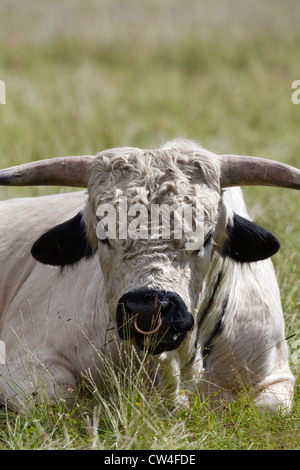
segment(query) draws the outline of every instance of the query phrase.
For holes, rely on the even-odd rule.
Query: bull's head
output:
[[[121,339],[134,338],[140,348],[147,347],[155,354],[178,348],[194,325],[203,300],[203,293],[216,270],[227,256],[239,263],[256,261],[271,257],[279,248],[279,242],[269,231],[235,213],[232,204],[227,204],[223,189],[228,187],[244,185],[266,185],[300,189],[300,171],[284,164],[260,158],[229,155],[217,155],[209,153],[191,142],[175,141],[162,149],[153,151],[130,148],[121,148],[102,152],[96,156],[68,157],[40,161],[0,171],[0,184],[13,185],[59,185],[87,187],[89,197],[85,208],[74,218],[49,230],[34,243],[31,254],[42,263],[61,266],[71,265],[83,258],[98,254],[107,289],[107,301]],[[177,223],[183,207],[191,207],[191,224],[188,231]],[[162,211],[152,224],[156,208],[173,208],[173,216],[165,218]],[[167,223],[167,236],[162,235]],[[235,196],[240,197],[238,189]]]

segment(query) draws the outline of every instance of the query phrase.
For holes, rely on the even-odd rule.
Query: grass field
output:
[[[66,1],[1,0],[0,57],[0,79],[6,82],[6,105],[0,105],[0,168],[46,157],[94,153],[112,146],[156,146],[171,138],[181,136],[198,140],[210,150],[225,153],[237,153],[269,157],[300,167],[300,106],[292,103],[292,81],[299,79],[300,9],[298,0],[253,0],[247,3],[236,0],[168,0]],[[0,449],[255,449],[299,449],[300,398],[298,389],[291,416],[272,417],[260,414],[251,404],[246,393],[235,404],[213,411],[196,399],[189,410],[173,413],[167,410],[160,397],[147,397],[142,390],[142,367],[131,383],[113,377],[105,394],[95,390],[92,399],[86,399],[69,411],[63,402],[56,405],[35,402],[26,415],[4,410],[0,411]],[[300,352],[293,343],[300,338],[300,240],[299,193],[283,189],[247,188],[244,193],[252,216],[278,236],[283,247],[274,259],[282,295],[287,336],[295,335],[290,341],[292,371],[298,377]],[[0,200],[18,196],[34,196],[68,190],[63,188],[0,188]]]

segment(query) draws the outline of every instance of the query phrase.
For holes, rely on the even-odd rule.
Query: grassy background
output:
[[[249,154],[276,159],[300,167],[300,107],[291,103],[291,83],[299,77],[300,6],[298,0],[253,0],[246,2],[235,0],[104,0],[66,1],[0,0],[0,79],[6,82],[6,105],[0,105],[0,164],[2,168],[45,157],[92,153],[114,146],[156,146],[171,138],[181,136],[197,140],[215,152]],[[261,415],[249,404],[246,395],[240,402],[212,413],[205,404],[196,401],[190,410],[174,415],[169,413],[158,400],[140,399],[140,384],[120,384],[113,381],[106,400],[95,392],[94,398],[70,411],[62,404],[52,407],[44,403],[36,403],[28,416],[4,412],[0,416],[0,448],[32,448],[223,449],[299,449],[300,400],[297,394],[292,416],[273,418]],[[276,234],[282,243],[281,251],[274,259],[280,285],[286,320],[286,335],[298,335],[289,341],[294,360],[290,362],[294,373],[298,376],[297,353],[292,341],[299,338],[300,239],[299,194],[295,191],[266,188],[245,188],[245,195],[252,217]],[[68,190],[61,188],[0,188],[0,200],[18,196],[33,196]]]

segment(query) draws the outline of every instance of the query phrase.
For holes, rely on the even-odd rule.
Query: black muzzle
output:
[[[122,339],[126,340],[134,338],[137,344],[141,349],[145,349],[152,354],[159,354],[165,351],[177,349],[183,341],[187,332],[193,328],[194,320],[181,297],[174,292],[154,290],[143,288],[138,290],[126,293],[120,299],[118,303],[116,314],[119,335]]]

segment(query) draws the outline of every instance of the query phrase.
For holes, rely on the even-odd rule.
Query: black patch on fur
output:
[[[275,254],[280,249],[280,243],[276,237],[269,231],[255,223],[244,218],[234,213],[233,225],[226,228],[230,239],[225,243],[222,252],[223,257],[228,256],[237,262],[244,263],[253,262],[266,259]]]
[[[94,252],[86,238],[85,225],[82,218],[82,214],[80,211],[75,217],[65,222],[54,227],[41,236],[34,244],[31,250],[32,256],[38,261],[42,263],[57,266],[62,266],[71,265],[79,261],[83,258],[87,258],[93,256]]]
[[[216,281],[214,285],[212,294],[201,315],[197,326],[199,332],[203,322],[208,314],[212,309],[214,305],[214,300],[217,290],[218,289],[223,275],[223,271],[219,271],[217,277]]]
[[[227,309],[229,294],[227,294],[224,300],[222,305],[222,309],[219,317],[211,334],[207,340],[205,341],[202,352],[203,361],[203,365],[205,369],[206,367],[207,361],[210,354],[213,348],[214,341],[217,335],[221,334],[222,331],[224,326],[223,320]]]
[[[197,324],[197,331],[195,343],[193,349],[193,353],[190,359],[187,363],[186,366],[190,365],[194,362],[198,347],[199,347],[199,333],[204,320],[213,308],[214,306],[215,300],[215,296],[216,294],[222,279],[223,273],[222,271],[219,271],[214,285],[213,290],[211,295],[200,316],[200,318]]]

